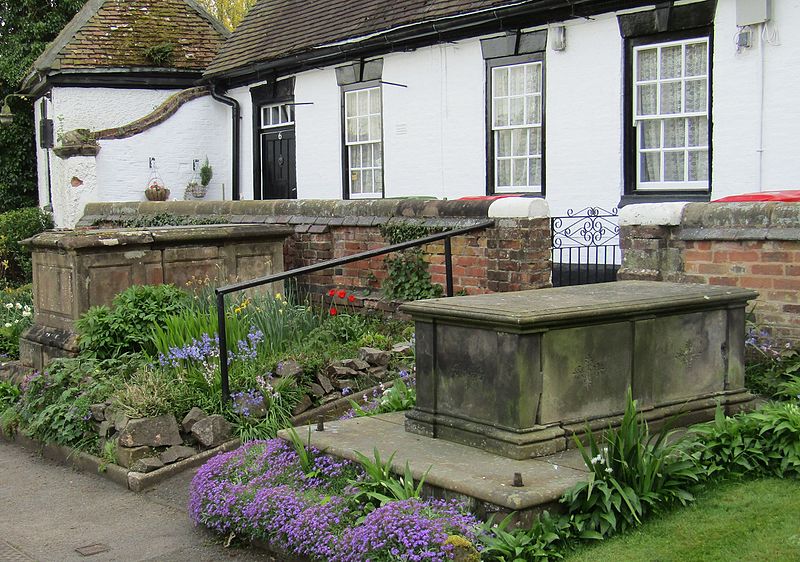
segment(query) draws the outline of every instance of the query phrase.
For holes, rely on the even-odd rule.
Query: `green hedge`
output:
[[[9,211],[0,215],[0,284],[20,285],[32,282],[32,268],[30,252],[20,245],[20,241],[53,227],[52,217],[37,207],[32,207]]]

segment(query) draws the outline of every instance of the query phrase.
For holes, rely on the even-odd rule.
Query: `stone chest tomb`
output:
[[[731,411],[753,398],[744,389],[744,352],[745,304],[758,293],[739,288],[640,281],[623,282],[418,301],[401,307],[416,320],[417,406],[406,416],[406,429],[410,432],[465,444],[514,459],[523,459],[557,452],[571,446],[573,434],[603,429],[620,421],[629,387],[646,419],[656,423],[679,413],[681,426],[712,417],[717,401]]]
[[[75,322],[91,307],[110,304],[115,295],[134,285],[171,283],[183,288],[190,281],[207,279],[224,283],[282,272],[284,268],[283,255],[284,241],[294,229],[273,225],[222,225],[59,231],[44,232],[24,242],[32,251],[35,315],[33,324],[22,336],[20,342],[21,361],[25,365],[40,369],[55,358],[75,355],[78,350]],[[265,287],[267,291],[282,291],[281,285]]]

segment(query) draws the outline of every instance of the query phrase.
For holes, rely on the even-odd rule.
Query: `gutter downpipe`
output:
[[[240,118],[241,111],[239,102],[233,98],[219,93],[215,84],[211,84],[210,87],[212,98],[232,108],[232,183],[231,188],[232,190],[231,199],[235,201],[240,199],[240,164],[241,158],[240,139],[241,133],[240,122]]]

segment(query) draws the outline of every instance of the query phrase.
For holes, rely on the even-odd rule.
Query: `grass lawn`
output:
[[[728,483],[706,490],[691,507],[676,509],[662,516],[654,518],[637,530],[593,546],[587,546],[566,557],[567,562],[633,561],[682,562],[698,561],[707,562],[757,561],[781,562],[800,561],[800,481],[773,479]]]

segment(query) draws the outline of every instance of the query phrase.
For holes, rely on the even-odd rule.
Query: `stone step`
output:
[[[579,451],[572,449],[553,455],[524,460],[515,460],[457,443],[410,433],[405,430],[405,414],[400,412],[374,416],[327,422],[322,432],[316,430],[316,426],[304,426],[296,429],[298,435],[303,441],[307,441],[311,427],[311,445],[333,456],[356,461],[355,450],[372,459],[376,446],[384,463],[395,452],[392,464],[394,471],[401,475],[407,461],[415,479],[419,480],[429,470],[425,480],[431,494],[468,500],[474,513],[482,517],[496,513],[520,512],[521,522],[526,520],[543,509],[552,509],[566,489],[589,477]],[[523,487],[513,487],[514,473],[522,474]],[[287,431],[279,431],[279,437],[289,440]]]

